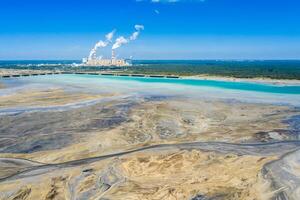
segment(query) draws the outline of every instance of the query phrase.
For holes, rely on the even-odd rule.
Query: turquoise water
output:
[[[254,83],[242,82],[218,81],[212,80],[180,79],[160,78],[137,77],[122,77],[118,76],[86,75],[63,75],[66,76],[75,76],[87,78],[100,79],[109,79],[121,81],[135,81],[145,83],[151,83],[174,84],[194,86],[201,87],[209,87],[225,89],[245,91],[261,92],[265,93],[288,94],[300,94],[300,86],[282,86],[267,84]]]
[[[53,88],[58,88],[73,92],[82,92],[100,94],[113,94],[122,98],[125,96],[130,96],[134,98],[156,96],[175,97],[199,100],[219,100],[255,103],[263,103],[268,104],[300,106],[300,86],[288,86],[246,82],[239,82],[192,79],[151,78],[149,77],[130,77],[116,76],[98,75],[76,74],[63,74],[59,75],[55,75],[37,76],[1,79],[0,80],[6,87],[0,90],[0,96],[25,91],[29,91],[37,89],[41,89],[45,90]]]
[[[227,90],[255,92],[273,94],[300,95],[300,86],[280,85],[269,84],[265,83],[243,82],[212,80],[190,79],[157,78],[143,77],[119,76],[99,75],[77,74],[62,74],[60,75],[52,75],[29,77],[18,78],[8,79],[1,79],[5,82],[15,82],[19,84],[25,84],[28,82],[40,82],[38,81],[47,82],[60,82],[64,80],[68,80],[75,84],[87,84],[100,83],[104,81],[109,85],[109,80],[122,86],[134,87],[136,83],[145,84],[146,90],[148,85],[158,85],[162,87],[167,85],[180,86],[193,86],[193,89],[200,88],[212,88]]]

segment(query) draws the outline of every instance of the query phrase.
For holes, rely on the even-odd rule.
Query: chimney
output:
[[[111,59],[114,60],[115,60],[115,53],[113,49],[112,51],[112,55]]]

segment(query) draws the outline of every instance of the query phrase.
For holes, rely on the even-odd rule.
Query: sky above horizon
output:
[[[137,24],[145,26],[137,39],[116,49],[116,56],[137,59],[300,59],[300,1],[296,0],[196,0],[75,0],[0,0],[0,60],[41,59],[80,59],[87,56],[97,41],[105,39],[105,35],[113,30],[116,30],[112,43],[120,36],[127,38],[135,31],[134,26]],[[111,45],[98,49],[98,56],[110,57]]]

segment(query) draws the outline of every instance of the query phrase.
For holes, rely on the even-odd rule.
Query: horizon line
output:
[[[226,59],[221,58],[218,58],[214,59],[132,59],[130,60],[137,61],[300,61],[300,58],[294,58],[276,59],[258,59],[260,58],[254,59],[242,59],[244,58],[236,59],[230,59],[224,58]],[[81,61],[81,59],[0,59],[1,62],[6,61]]]

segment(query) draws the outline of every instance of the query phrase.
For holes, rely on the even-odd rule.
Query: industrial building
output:
[[[114,50],[112,50],[112,55],[111,59],[108,59],[98,58],[95,56],[93,56],[88,58],[84,58],[83,61],[83,65],[86,66],[129,66],[131,65],[129,60],[121,59],[117,59],[115,56]]]

